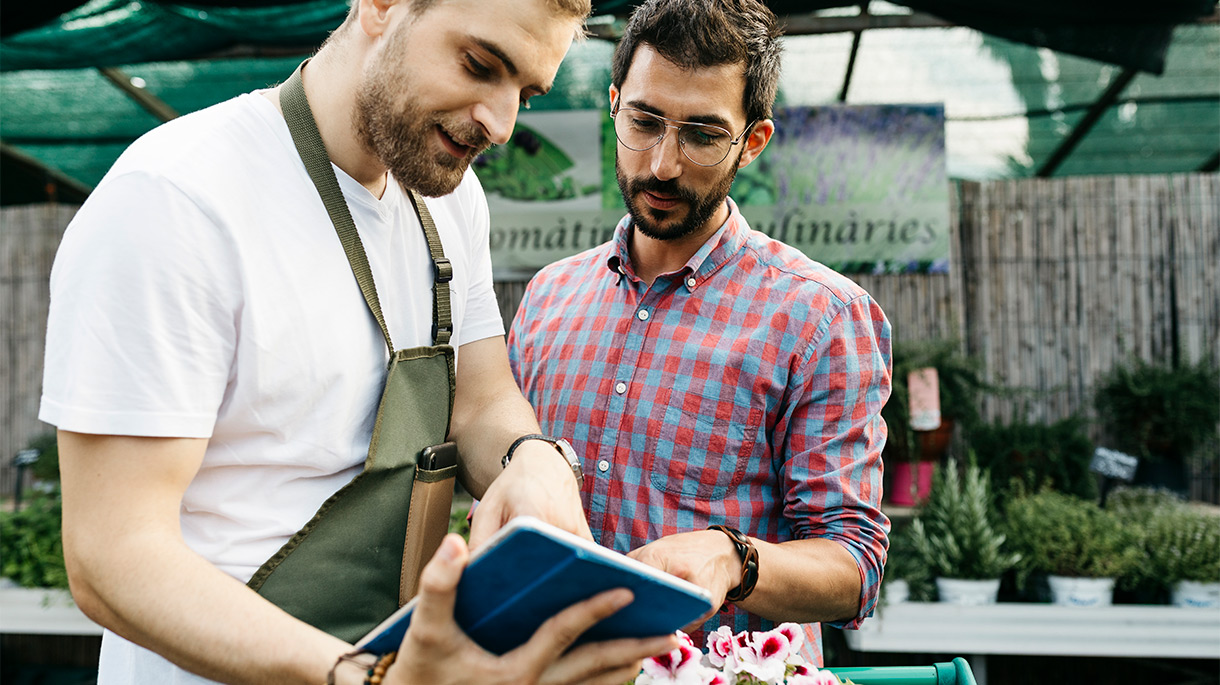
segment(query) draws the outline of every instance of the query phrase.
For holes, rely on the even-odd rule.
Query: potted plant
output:
[[[990,473],[992,486],[999,508],[1003,510],[1008,500],[1018,488],[1028,493],[1046,487],[1090,500],[1097,496],[1097,482],[1089,468],[1095,447],[1085,431],[1086,423],[1081,417],[1073,416],[1045,425],[1017,418],[1008,423],[979,423],[970,430],[969,443],[978,455],[980,465]]]
[[[930,490],[933,467],[943,459],[957,425],[973,425],[979,418],[978,399],[983,386],[980,362],[962,353],[960,342],[950,339],[931,340],[895,343],[893,353],[892,393],[881,413],[888,426],[888,438],[884,453],[885,462],[892,466],[891,500],[899,504],[909,505],[924,499]],[[941,422],[940,428],[929,431],[914,431],[910,425],[910,396],[907,380],[911,372],[932,367],[937,373]],[[912,483],[917,485],[915,498],[910,495]]]
[[[1185,461],[1196,447],[1216,437],[1217,417],[1220,413],[1220,369],[1208,361],[1176,366],[1134,359],[1113,369],[1099,380],[1094,397],[1096,408],[1114,447],[1142,458],[1136,482],[1162,485],[1183,494],[1187,490]]]
[[[917,601],[929,601],[934,595],[932,574],[915,547],[910,524],[895,524],[889,536],[889,546],[884,571],[882,587],[882,599],[885,604],[894,604],[911,599]]]
[[[1172,603],[1176,606],[1220,609],[1220,516],[1181,505],[1158,510],[1146,520],[1143,551],[1147,559],[1145,571],[1149,579],[1160,584],[1172,593]]]
[[[994,512],[987,475],[972,459],[966,468],[964,478],[959,477],[956,461],[952,460],[943,469],[939,469],[934,477],[930,496],[910,525],[913,549],[934,577],[940,601],[963,604],[995,604],[1001,577],[1020,560],[1019,555],[1008,550],[1005,536]]]
[[[1032,573],[1047,573],[1053,603],[1061,605],[1080,606],[1106,606],[1112,604],[1115,584],[1119,581],[1128,582],[1139,568],[1142,556],[1137,528],[1126,526],[1113,512],[1102,509],[1092,501],[1049,489],[1036,494],[1020,496],[1008,502],[1007,513],[1010,539],[1013,547],[1022,557],[1017,569],[1017,587],[1023,587]]]

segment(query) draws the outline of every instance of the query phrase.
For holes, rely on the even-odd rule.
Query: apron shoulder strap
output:
[[[453,277],[453,268],[451,263],[445,256],[436,226],[423,198],[414,189],[409,194],[418,215],[427,241],[434,270],[433,295],[433,314],[432,337],[434,345],[447,345],[452,335],[452,318],[449,283]]]
[[[303,62],[281,88],[280,103],[294,144],[337,232],[352,270],[366,302],[381,330],[391,357],[396,353],[382,310],[367,256],[332,167],[306,97],[301,76]],[[422,197],[412,189],[410,196],[421,223],[427,241],[434,270],[432,339],[436,345],[448,344],[452,331],[449,283],[452,279],[452,265],[445,257],[436,227]]]

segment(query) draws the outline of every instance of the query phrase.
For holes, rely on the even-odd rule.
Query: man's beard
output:
[[[680,185],[676,179],[662,181],[651,175],[641,178],[627,178],[623,172],[620,163],[616,159],[616,178],[623,198],[634,225],[643,235],[656,240],[671,241],[686,237],[702,229],[725,200],[738,170],[736,160],[729,169],[713,186],[707,193],[700,195],[691,188]],[[686,216],[679,222],[663,227],[662,223],[674,216],[674,210],[658,210],[637,200],[638,195],[645,191],[654,191],[683,201],[676,209],[687,208]]]
[[[474,122],[462,122],[455,116],[446,117],[440,113],[430,113],[415,105],[412,97],[414,78],[387,63],[405,53],[406,26],[398,29],[383,53],[369,71],[357,94],[354,124],[356,134],[361,143],[374,154],[404,189],[412,189],[426,196],[437,197],[451,193],[457,188],[470,164],[489,144],[481,129]],[[464,158],[456,158],[443,150],[438,151],[430,139],[436,135],[438,126],[448,135],[473,148]],[[404,90],[408,94],[405,107],[396,107],[395,100]],[[393,92],[389,84],[400,84]]]

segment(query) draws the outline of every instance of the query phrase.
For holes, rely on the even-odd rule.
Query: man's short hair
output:
[[[583,22],[591,12],[591,0],[546,0],[547,4],[563,16],[577,18]],[[335,34],[356,22],[358,14],[359,0],[351,0],[349,11],[342,25],[336,29]],[[411,0],[414,12],[420,13],[435,5],[439,0]],[[578,34],[584,36],[583,28]]]
[[[621,89],[638,47],[646,43],[667,60],[684,69],[693,69],[740,63],[744,66],[745,85],[743,95],[743,108],[748,122],[770,118],[778,87],[782,49],[779,39],[782,29],[775,14],[759,0],[648,0],[635,10],[628,22],[622,39],[616,48],[612,65],[612,83]]]

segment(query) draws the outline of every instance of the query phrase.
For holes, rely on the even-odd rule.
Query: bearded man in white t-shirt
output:
[[[589,7],[588,0],[357,0],[346,22],[297,76],[376,283],[385,327],[372,314],[343,247],[285,121],[282,87],[246,95],[169,123],[142,137],[118,160],[69,226],[54,268],[41,419],[58,427],[64,502],[64,544],[73,593],[83,611],[106,628],[98,683],[368,683],[369,656],[341,659],[352,645],[292,616],[244,584],[362,470],[370,445],[391,349],[437,345],[433,289],[439,248],[450,265],[450,344],[457,352],[448,435],[461,449],[461,480],[482,501],[470,535],[475,545],[515,514],[531,514],[588,537],[571,463],[546,439],[517,440],[540,430],[510,373],[491,280],[486,203],[469,163],[488,145],[508,141],[519,105],[546,92]],[[594,644],[564,652],[576,635],[629,601],[629,593],[606,593],[557,615],[522,648],[498,658],[475,646],[452,621],[453,593],[469,553],[460,538],[449,536],[422,575],[419,611],[382,683],[623,682],[638,672],[638,659],[673,648],[673,637]],[[441,246],[430,246],[420,215],[431,214]],[[429,196],[418,214],[409,191]]]

